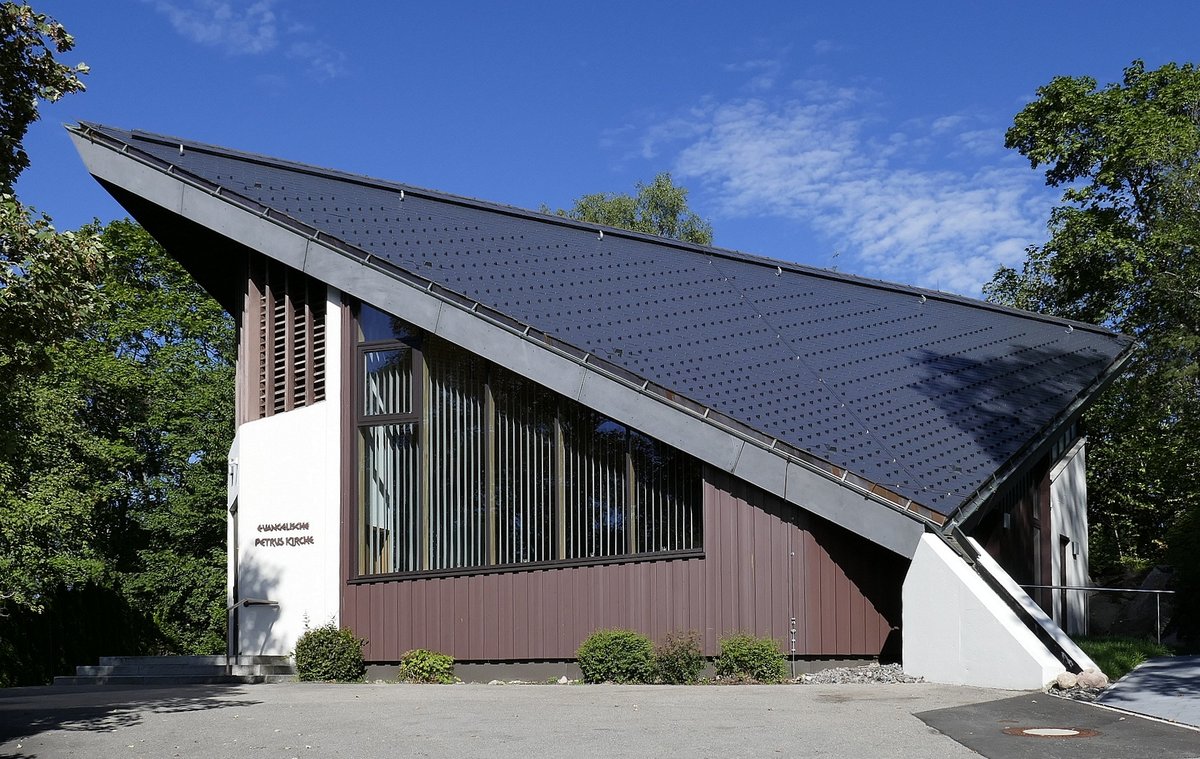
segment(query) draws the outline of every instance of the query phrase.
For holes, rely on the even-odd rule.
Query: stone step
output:
[[[100,657],[99,664],[105,666],[137,665],[147,667],[161,665],[167,666],[184,665],[215,665],[224,666],[228,664],[249,665],[291,665],[291,658],[287,656],[265,655],[248,655],[229,657],[222,655],[189,655],[187,656],[118,656]]]
[[[288,656],[116,656],[101,657],[98,666],[77,666],[75,676],[54,677],[53,684],[57,686],[102,685],[175,685],[198,684],[254,684],[292,681],[295,677],[295,670]]]
[[[291,676],[271,675],[172,675],[166,676],[144,675],[101,675],[97,676],[66,676],[54,677],[53,686],[112,685],[181,685],[204,684],[257,684],[271,682],[282,682],[292,679]]]
[[[206,675],[210,676],[227,675],[294,675],[294,668],[290,665],[233,664],[228,666],[220,665],[173,665],[157,664],[149,666],[130,664],[113,665],[81,666],[76,667],[76,676],[143,675]]]

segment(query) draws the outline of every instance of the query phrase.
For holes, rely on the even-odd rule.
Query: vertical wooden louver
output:
[[[245,355],[250,361],[245,379],[252,380],[255,394],[253,407],[247,409],[246,420],[262,418],[321,401],[325,398],[326,360],[326,288],[322,283],[276,262],[261,258],[251,262],[247,295],[247,314],[243,323],[253,330]]]

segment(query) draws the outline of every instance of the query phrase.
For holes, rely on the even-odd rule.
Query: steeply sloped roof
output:
[[[158,135],[87,125],[146,154],[289,216],[397,266],[493,308],[782,441],[845,468],[946,516],[952,514],[1030,442],[1064,417],[1127,350],[1131,340],[1102,329],[1006,309],[965,298],[737,253],[587,225],[518,209]]]

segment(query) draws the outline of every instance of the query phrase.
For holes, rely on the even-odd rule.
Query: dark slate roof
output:
[[[970,299],[732,252],[584,225],[523,210],[158,135],[87,125],[181,169],[285,214],[574,345],[949,516],[1095,384],[1127,350],[1131,340],[1102,329],[1002,308]]]

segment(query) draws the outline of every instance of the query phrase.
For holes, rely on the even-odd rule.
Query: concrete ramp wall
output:
[[[1053,656],[1001,597],[957,554],[937,536],[926,534],[920,539],[903,586],[903,665],[906,672],[933,682],[1021,690],[1041,689],[1066,670],[1063,664]]]

